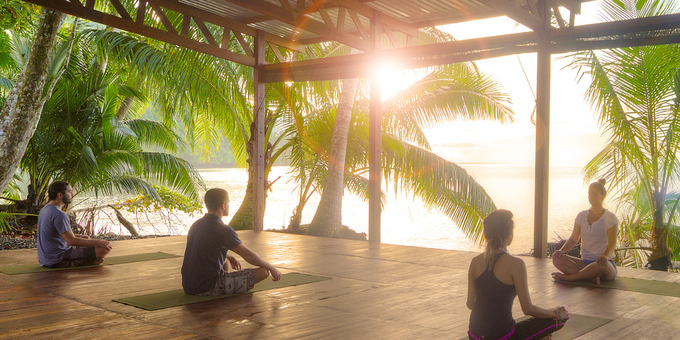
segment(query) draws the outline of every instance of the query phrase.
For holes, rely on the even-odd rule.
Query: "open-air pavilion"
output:
[[[244,338],[270,339],[329,338],[393,339],[412,338],[458,339],[465,335],[469,312],[465,307],[468,265],[473,253],[380,244],[380,88],[370,69],[374,60],[388,56],[405,70],[522,53],[537,53],[537,87],[534,258],[526,259],[532,296],[541,306],[568,305],[571,313],[609,319],[606,324],[580,337],[584,339],[680,338],[680,330],[675,317],[680,309],[680,298],[622,290],[564,286],[548,280],[553,265],[546,259],[550,108],[550,55],[579,50],[676,43],[680,42],[680,14],[590,25],[575,25],[581,0],[510,1],[504,0],[331,0],[138,0],[134,8],[124,6],[119,0],[26,0],[48,8],[253,67],[255,78],[254,118],[257,144],[256,221],[254,230],[240,233],[245,243],[283,271],[328,276],[331,280],[150,312],[111,301],[112,299],[181,287],[179,271],[182,258],[176,258],[48,273],[0,274],[0,338]],[[369,243],[263,232],[264,196],[264,84],[273,82],[308,81],[371,77]],[[504,15],[529,28],[531,32],[428,45],[413,45],[418,29]],[[183,255],[185,236],[117,242],[113,246],[120,255],[154,251]],[[352,55],[303,61],[284,59],[283,49],[304,53],[305,45],[327,41],[339,42],[361,52]],[[0,265],[35,263],[35,250],[0,252]],[[676,275],[620,268],[619,275],[680,283]],[[238,39],[244,53],[227,50],[225,42]],[[266,51],[278,55],[279,62],[268,64],[263,60]],[[183,17],[180,23],[173,23],[166,16],[170,11]],[[219,27],[222,34],[216,36],[210,28]],[[513,314],[522,315],[517,303]]]
[[[26,0],[29,2],[116,28],[205,53],[254,68],[254,103],[256,179],[255,186],[255,230],[263,230],[265,180],[264,175],[264,127],[265,121],[264,84],[273,82],[312,81],[335,79],[371,78],[369,157],[369,243],[380,244],[380,152],[381,148],[380,129],[381,103],[379,82],[371,71],[376,61],[388,58],[405,70],[524,53],[537,53],[537,61],[534,256],[546,257],[547,248],[549,140],[550,130],[550,67],[552,54],[594,49],[674,43],[680,42],[680,14],[588,25],[576,25],[576,15],[581,12],[581,0],[472,0],[468,1],[446,0],[332,0],[142,0],[134,2],[135,7],[125,6],[118,0]],[[414,44],[418,29],[499,16],[505,16],[528,28],[531,32],[416,46]],[[305,45],[335,40],[360,52],[352,55],[310,60],[297,60],[297,56],[305,51]],[[264,58],[267,49],[277,56],[279,62],[267,64]],[[238,52],[227,49],[234,38],[242,47]],[[170,12],[182,18],[181,22],[171,22],[168,18]],[[282,50],[294,51],[289,58],[285,58]],[[207,24],[220,29],[208,29]]]

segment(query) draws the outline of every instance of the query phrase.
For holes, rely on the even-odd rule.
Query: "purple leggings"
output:
[[[565,323],[557,323],[555,319],[551,318],[536,318],[532,317],[517,323],[516,324],[514,329],[506,335],[496,340],[516,340],[539,339],[552,333],[562,328]],[[470,340],[482,340],[468,331],[468,336]]]

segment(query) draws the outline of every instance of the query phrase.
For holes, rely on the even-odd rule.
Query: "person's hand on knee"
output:
[[[272,277],[273,282],[274,281],[276,281],[280,280],[281,276],[281,272],[277,269],[273,267],[269,270],[269,271]]]

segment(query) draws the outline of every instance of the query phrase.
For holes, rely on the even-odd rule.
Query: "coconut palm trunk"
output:
[[[653,197],[654,201],[654,221],[651,238],[652,249],[653,249],[649,257],[650,269],[654,270],[667,271],[671,263],[672,252],[668,246],[668,228],[666,223],[664,223],[664,200],[661,194],[658,194]]]
[[[245,196],[239,208],[233,216],[229,223],[231,227],[237,230],[246,230],[253,229],[255,220],[254,201],[256,199],[254,189],[254,182],[256,179],[256,167],[254,153],[254,147],[256,143],[254,139],[255,134],[255,123],[251,123],[250,132],[250,136],[246,146],[248,155],[248,179]],[[265,169],[264,173],[265,189],[264,187],[265,197],[264,201],[266,205],[266,196],[272,184],[268,181],[268,176],[271,170],[272,156],[272,147],[270,143],[267,143],[266,150],[264,157],[264,165]],[[269,119],[266,119],[265,126],[265,138],[268,139],[270,128]]]
[[[28,60],[13,88],[9,94],[5,104],[0,113],[0,192],[2,192],[12,178],[25,152],[27,146],[36,129],[45,100],[43,94],[47,78],[50,58],[57,34],[62,23],[63,13],[45,9],[43,10]]]
[[[307,232],[308,234],[313,235],[336,237],[339,233],[342,222],[342,201],[344,190],[345,158],[347,149],[347,143],[350,123],[352,116],[352,110],[356,96],[359,79],[343,80],[342,90],[337,110],[328,163],[328,170],[319,205]]]

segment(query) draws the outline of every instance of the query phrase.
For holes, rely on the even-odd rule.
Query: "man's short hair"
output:
[[[56,181],[52,183],[51,183],[48,188],[48,196],[49,200],[53,200],[57,199],[59,193],[65,194],[70,184],[66,181]]]
[[[215,211],[219,210],[222,204],[229,201],[227,191],[223,189],[219,188],[211,188],[205,193],[204,200],[206,207],[209,211]]]

